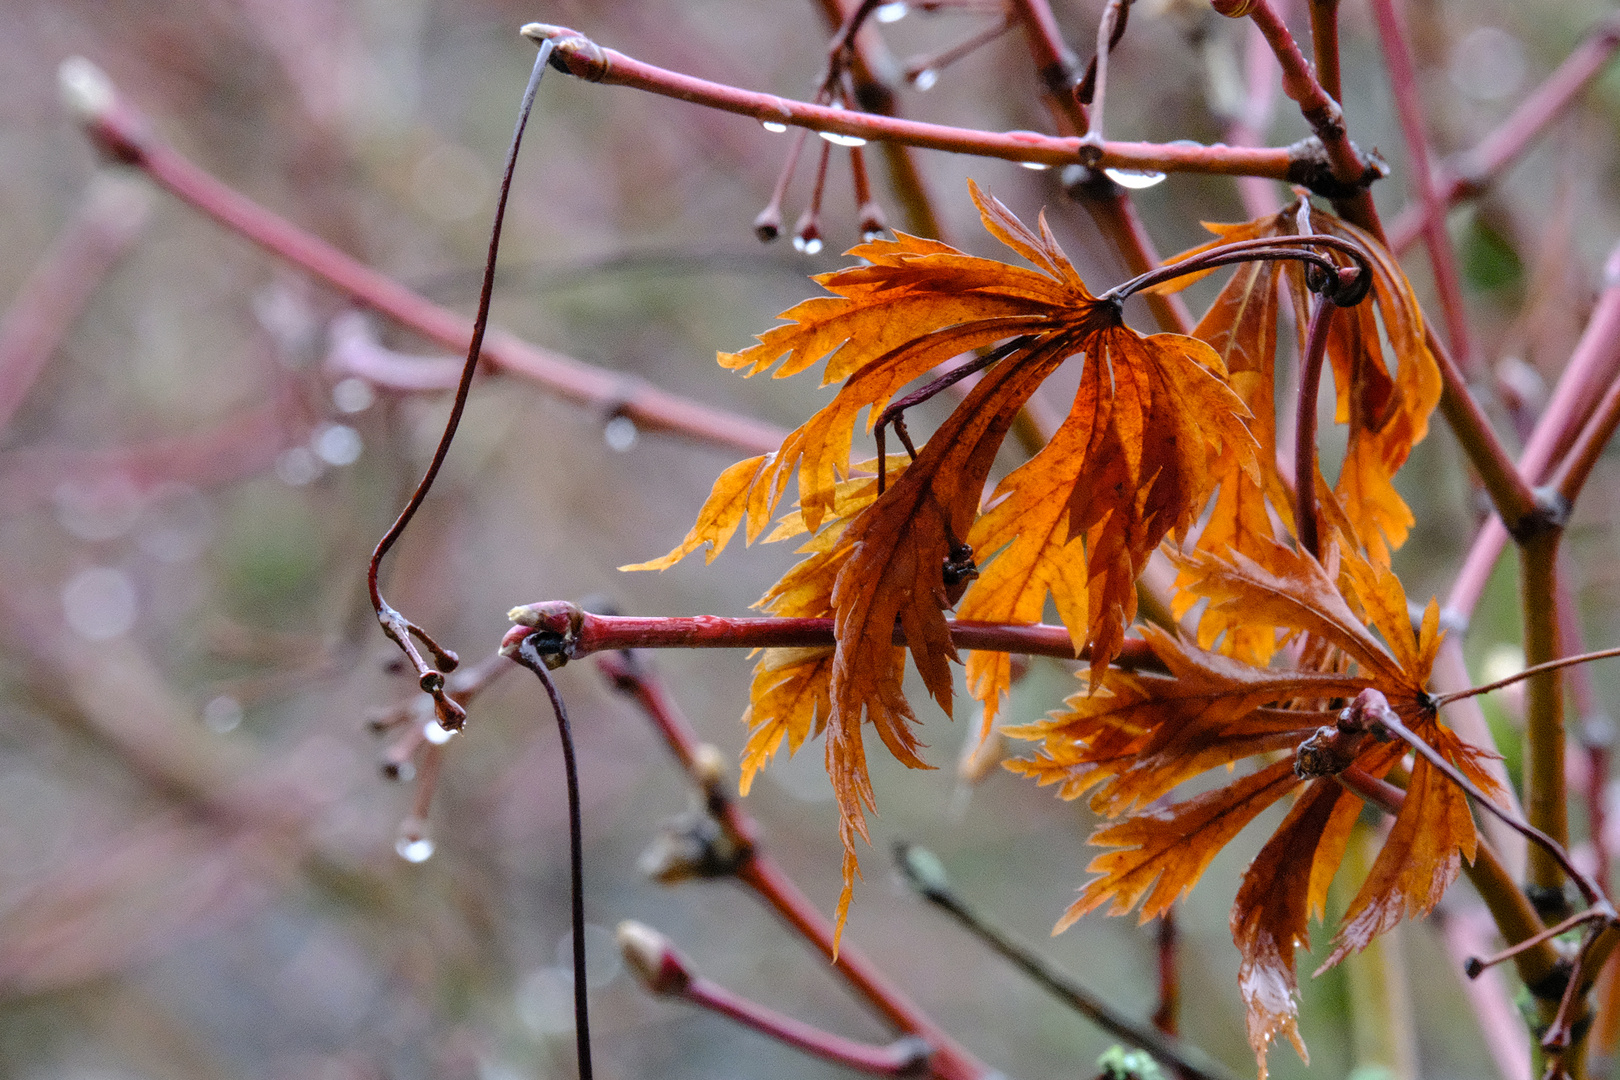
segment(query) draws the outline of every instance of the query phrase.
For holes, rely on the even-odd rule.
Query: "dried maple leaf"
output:
[[[1108,672],[1083,676],[1094,690],[1071,696],[1064,711],[1007,733],[1041,742],[1035,756],[1008,765],[1071,798],[1089,792],[1092,809],[1116,820],[1097,829],[1091,841],[1108,849],[1089,866],[1097,874],[1059,923],[1059,929],[1104,903],[1117,915],[1140,905],[1143,921],[1163,912],[1195,883],[1217,852],[1252,819],[1291,791],[1301,791],[1292,810],[1246,873],[1232,912],[1231,929],[1241,957],[1239,984],[1247,1007],[1249,1036],[1264,1078],[1266,1048],[1283,1033],[1304,1053],[1296,1028],[1294,949],[1307,941],[1307,918],[1322,913],[1326,889],[1343,856],[1347,831],[1362,802],[1324,775],[1353,764],[1374,776],[1384,776],[1404,754],[1404,744],[1360,740],[1330,766],[1305,768],[1309,746],[1338,714],[1327,706],[1371,687],[1380,690],[1404,723],[1488,793],[1498,790],[1481,766],[1484,755],[1440,725],[1424,688],[1440,642],[1437,605],[1431,601],[1420,629],[1412,628],[1403,588],[1387,567],[1357,554],[1336,530],[1344,551],[1332,550],[1326,566],[1309,555],[1275,543],[1223,559],[1202,550],[1175,556],[1184,582],[1218,624],[1235,612],[1284,636],[1300,636],[1300,655],[1331,661],[1339,671],[1252,666],[1149,627],[1143,634],[1170,674]],[[1407,916],[1428,913],[1475,850],[1474,826],[1462,791],[1420,757],[1390,836],[1348,912],[1324,969]],[[1237,780],[1168,807],[1155,803],[1176,785],[1218,766],[1281,750],[1294,752]]]
[[[780,361],[776,376],[795,374],[825,357],[824,384],[843,381],[832,402],[789,435],[778,452],[739,463],[722,474],[687,538],[666,556],[635,568],[662,568],[707,544],[711,559],[745,522],[749,542],[760,536],[796,472],[799,507],[795,527],[814,532],[836,522],[836,536],[767,595],[768,607],[803,591],[828,600],[837,638],[827,685],[827,763],[838,801],[846,851],[844,909],[854,875],[854,837],[866,836],[865,811],[873,806],[861,730],[868,721],[897,760],[922,768],[913,714],[900,689],[904,653],[893,645],[897,625],[929,694],[951,712],[953,649],[945,616],[972,567],[972,544],[991,557],[981,582],[969,587],[962,611],[982,620],[1037,622],[1048,590],[1056,593],[1078,650],[1089,644],[1097,672],[1117,653],[1135,608],[1134,583],[1149,553],[1167,533],[1182,535],[1195,520],[1225,467],[1254,469],[1244,406],[1225,384],[1222,362],[1202,341],[1171,335],[1144,337],[1123,326],[1119,301],[1092,295],[1042,222],[1038,233],[1023,226],[1001,203],[971,188],[987,230],[1036,265],[1035,271],[963,254],[943,244],[905,236],[852,249],[866,264],[816,278],[833,296],[803,302],[747,351],[721,355],[721,364],[755,375]],[[898,477],[858,512],[840,509],[840,484],[848,476],[855,425],[864,410],[869,430],[901,389],[954,356],[998,345],[979,380]],[[1049,374],[1072,357],[1083,362],[1080,391],[1057,439],[999,486],[987,524],[976,525],[983,488],[1014,417]],[[758,716],[752,761],[764,760],[764,747],[818,723],[802,702],[821,700],[799,683],[821,668],[777,657],[762,662],[755,703],[796,702],[791,721]],[[1006,667],[993,662],[970,672],[975,691],[994,707],[1007,681]]]

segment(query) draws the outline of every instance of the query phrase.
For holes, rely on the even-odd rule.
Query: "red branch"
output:
[[[261,206],[191,163],[157,137],[148,121],[107,84],[79,103],[88,135],[111,158],[142,170],[170,193],[273,254],[296,265],[365,306],[394,319],[447,348],[464,352],[472,332],[472,320],[435,304]],[[644,431],[667,432],[754,455],[779,448],[784,433],[775,427],[658,390],[634,378],[607,371],[526,343],[507,333],[492,331],[484,344],[482,358],[496,370],[533,381],[563,399],[631,418]]]
[[[708,811],[739,841],[745,854],[732,873],[775,910],[791,928],[814,947],[870,1006],[899,1030],[923,1038],[934,1051],[928,1061],[929,1075],[940,1080],[982,1080],[989,1071],[916,1005],[855,945],[847,943],[838,949],[833,925],[759,843],[759,827],[735,799],[728,795],[715,772],[706,772],[701,759],[701,744],[686,717],[664,691],[660,680],[630,653],[612,652],[598,656],[597,663],[617,689],[634,697],[654,723],[687,772],[705,790]]]
[[[1371,0],[1385,55],[1390,83],[1410,161],[1410,171],[1424,215],[1423,234],[1452,351],[1459,358],[1464,374],[1477,375],[1480,361],[1470,339],[1457,259],[1447,230],[1445,216],[1446,202],[1432,167],[1428,140],[1425,134],[1413,57],[1392,0]]]
[[[1064,165],[1079,161],[1081,139],[1057,138],[1026,131],[995,133],[933,124],[803,102],[715,83],[648,64],[602,46],[568,28],[535,23],[522,30],[530,39],[556,41],[552,65],[585,81],[629,87],[773,123],[863,138],[1012,161]],[[1088,157],[1099,168],[1226,175],[1256,175],[1279,179],[1303,179],[1302,164],[1288,150],[1129,142],[1107,142],[1087,146]]]
[[[1620,46],[1620,14],[1603,21],[1501,125],[1473,148],[1456,158],[1448,169],[1442,165],[1434,182],[1446,206],[1481,193],[1528,149],[1604,69]],[[1428,211],[1422,204],[1402,210],[1388,228],[1389,247],[1398,254],[1422,235]]]
[[[508,615],[518,625],[508,633],[503,649],[537,630],[556,635],[555,648],[543,649],[573,659],[603,651],[642,648],[777,648],[832,647],[835,643],[832,618],[633,617],[592,614],[565,602],[550,601],[513,608]],[[1070,659],[1086,659],[1087,650],[1077,651],[1066,627],[1043,624],[1025,625],[948,620],[952,641],[959,648],[1020,653]],[[1162,665],[1143,640],[1127,638],[1115,665],[1126,668],[1154,668]],[[906,643],[897,626],[894,641],[898,646]]]

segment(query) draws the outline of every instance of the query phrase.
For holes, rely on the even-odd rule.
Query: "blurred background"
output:
[[[442,356],[97,155],[58,102],[57,65],[76,54],[99,65],[174,147],[227,183],[435,301],[472,312],[502,155],[534,49],[516,33],[529,20],[566,24],[632,56],[709,79],[801,98],[815,85],[830,28],[820,5],[709,0],[505,3],[500,0],[42,0],[11,5],[0,47],[0,294],[11,304],[0,391],[0,1073],[30,1080],[312,1080],[573,1076],[565,802],[555,725],[527,674],[494,684],[448,751],[421,843],[397,842],[413,801],[412,769],[366,721],[413,694],[365,600],[364,561],[426,462],[449,401],[368,384],[333,360],[336,344]],[[551,73],[541,88],[507,222],[494,320],[532,343],[785,428],[825,400],[812,379],[743,381],[715,366],[714,351],[741,349],[860,238],[844,153],[833,154],[818,255],[752,236],[789,144],[751,120]],[[391,600],[471,662],[494,651],[514,603],[597,596],[634,615],[741,614],[794,559],[785,546],[734,550],[650,576],[616,572],[679,541],[719,470],[742,455],[650,432],[510,377],[481,380],[439,486],[385,570]],[[1154,928],[1094,915],[1054,940],[1046,934],[1086,876],[1089,814],[997,769],[970,785],[954,765],[976,722],[921,708],[935,773],[909,772],[874,754],[879,809],[846,934],[977,1055],[1010,1077],[1087,1077],[1110,1042],[910,896],[886,861],[896,838],[937,850],[961,891],[1129,1013],[1145,1018],[1156,1005]],[[735,884],[655,885],[636,864],[692,790],[644,716],[584,662],[558,672],[581,754],[595,1043],[603,1077],[827,1077],[841,1072],[681,1003],[651,999],[619,966],[609,934],[626,917],[665,931],[707,975],[757,1000],[856,1039],[888,1038],[816,955]],[[1534,415],[1579,333],[1620,226],[1620,71],[1609,71],[1483,200],[1451,216],[1485,368],[1481,389],[1505,432]],[[1109,135],[1118,139],[1221,141],[1244,118],[1273,146],[1307,134],[1290,102],[1269,100],[1246,24],[1219,19],[1202,3],[1141,0],[1110,72]],[[1589,32],[1608,4],[1420,0],[1407,4],[1432,139],[1447,155],[1474,145]],[[1041,207],[1089,283],[1106,287],[1126,275],[1052,171],[924,152],[915,156],[945,239],[980,255],[1004,254],[979,227],[964,186],[972,176],[1029,221]],[[1274,813],[1225,851],[1181,910],[1184,1034],[1241,1073],[1251,1068],[1226,919],[1237,877]],[[1439,929],[1472,919],[1476,901],[1459,884],[1440,918],[1401,931],[1422,1076],[1494,1076],[1494,1066]],[[1051,131],[1023,41],[1015,31],[897,91],[903,115],[961,126]],[[839,893],[836,818],[818,746],[767,771],[747,800],[771,850],[827,912]],[[1420,524],[1397,564],[1414,599],[1445,591],[1481,509],[1449,434],[1437,429],[1400,480]],[[1381,149],[1394,171],[1374,192],[1387,219],[1408,202],[1405,156],[1365,5],[1344,4],[1346,111],[1357,143]],[[1620,641],[1616,472],[1601,468],[1572,528],[1570,569],[1592,648]],[[649,658],[702,736],[735,761],[751,663],[741,653],[662,654]],[[1248,216],[1232,181],[1175,176],[1134,196],[1161,253],[1201,242],[1200,223]],[[891,6],[881,42],[900,62],[937,53],[998,21],[999,4]],[[1346,1076],[1356,1064],[1353,997],[1341,970],[1304,983],[1303,1025],[1318,1076]],[[1506,568],[1468,635],[1475,678],[1517,669],[1512,566]],[[1075,685],[1064,665],[1038,660],[1008,707],[1013,721],[1052,709]],[[1101,4],[1055,3],[1068,42],[1089,57]],[[807,201],[815,157],[806,155],[783,207],[790,226]],[[903,227],[879,153],[868,154],[878,199]],[[1512,699],[1487,705],[1515,760]],[[1415,248],[1406,264],[1427,303],[1427,263]],[[1592,673],[1600,702],[1620,686],[1612,668]],[[1305,1075],[1291,1051],[1278,1050],[1273,1075]]]

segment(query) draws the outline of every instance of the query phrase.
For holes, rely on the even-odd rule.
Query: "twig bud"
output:
[[[113,106],[116,100],[116,89],[107,74],[91,61],[81,56],[72,56],[62,62],[58,70],[58,84],[63,104],[79,123],[89,124],[101,119]]]
[[[680,994],[689,984],[692,977],[687,961],[673,946],[665,936],[652,928],[633,920],[625,920],[617,926],[616,939],[626,964],[649,991],[659,995]]]

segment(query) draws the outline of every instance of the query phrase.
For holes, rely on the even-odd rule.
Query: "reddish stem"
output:
[[[833,618],[634,617],[592,614],[565,603],[544,602],[513,609],[508,615],[519,625],[509,632],[502,648],[536,629],[555,635],[553,651],[571,659],[609,650],[675,648],[775,648],[834,647]],[[1020,653],[1070,659],[1086,659],[1087,650],[1077,651],[1067,629],[1061,626],[988,623],[947,620],[953,643],[959,648]],[[1127,638],[1115,665],[1127,668],[1156,668],[1162,665],[1143,640]],[[906,642],[897,626],[894,641],[899,646]]]
[[[826,1031],[771,1009],[733,992],[708,979],[698,976],[693,978],[678,995],[684,999],[735,1021],[778,1041],[820,1058],[869,1075],[898,1077],[917,1074],[927,1063],[930,1047],[912,1036],[884,1046],[860,1043]]]
[[[1599,25],[1520,105],[1507,119],[1470,150],[1458,156],[1450,168],[1442,166],[1432,185],[1440,191],[1443,205],[1448,206],[1481,193],[1546,130],[1605,68],[1620,46],[1620,16],[1612,16]],[[1417,205],[1402,210],[1388,228],[1389,248],[1400,254],[1421,235],[1431,214],[1427,206]]]
[[[589,82],[630,87],[761,120],[869,139],[1012,161],[1063,165],[1075,162],[1082,141],[1077,138],[1055,138],[1032,132],[993,133],[906,120],[890,116],[803,102],[715,83],[651,65],[599,45],[574,30],[537,23],[526,26],[523,33],[535,40],[553,39],[557,46],[552,65]],[[1267,176],[1277,179],[1306,179],[1309,165],[1286,150],[1121,142],[1104,142],[1096,148],[1096,166],[1148,171]]]
[[[1178,932],[1174,909],[1167,909],[1156,921],[1156,948],[1159,1002],[1152,1018],[1153,1025],[1167,1035],[1174,1036],[1178,1034],[1180,991],[1178,968]]]
[[[1334,179],[1355,189],[1332,200],[1339,215],[1381,238],[1382,228],[1365,184],[1382,174],[1380,166],[1367,162],[1350,142],[1340,105],[1324,88],[1270,0],[1252,0],[1246,12],[1264,36],[1282,68],[1282,88],[1284,93],[1299,105],[1302,114],[1321,143]]]
[[[1491,422],[1469,390],[1466,378],[1431,326],[1425,325],[1426,343],[1438,366],[1442,377],[1442,393],[1439,409],[1461,444],[1470,463],[1475,469],[1501,520],[1511,522],[1515,532],[1541,513],[1534,492],[1497,436]]]
[[[260,206],[186,160],[153,133],[147,120],[121,98],[112,97],[85,121],[88,134],[109,155],[146,173],[161,187],[228,228],[284,260],[293,263],[364,306],[384,314],[451,350],[464,350],[471,336],[472,320],[433,303]],[[707,443],[753,454],[778,449],[784,433],[774,427],[654,389],[640,382],[522,342],[509,334],[493,330],[483,346],[483,360],[497,370],[534,381],[563,399],[628,416],[643,430],[675,433]]]
[[[837,948],[833,925],[759,844],[759,828],[752,818],[710,778],[702,777],[697,766],[698,740],[689,723],[649,668],[630,653],[615,652],[598,656],[597,663],[621,691],[634,696],[689,774],[708,787],[710,812],[744,844],[747,853],[734,875],[768,903],[791,928],[824,955],[838,972],[879,1014],[901,1031],[922,1037],[935,1051],[929,1061],[929,1074],[942,1080],[982,1080],[990,1071],[913,1003],[855,946],[846,942]],[[586,619],[607,617],[586,615]]]
[[[1553,393],[1519,459],[1516,470],[1527,484],[1544,483],[1555,463],[1575,441],[1604,392],[1620,375],[1620,245],[1611,252],[1604,269],[1605,287]],[[1451,621],[1466,623],[1479,599],[1509,536],[1501,521],[1493,518],[1484,525],[1472,544],[1445,604]]]
[[[1315,64],[1317,76],[1325,92],[1336,101],[1342,101],[1338,18],[1339,0],[1308,0]]]
[[[1470,337],[1456,257],[1446,226],[1446,201],[1438,185],[1423,124],[1413,57],[1392,0],[1371,0],[1385,56],[1389,79],[1410,161],[1410,173],[1424,212],[1423,233],[1452,350],[1461,358],[1463,371],[1477,378],[1480,361]]]
[[[129,182],[102,175],[91,186],[74,217],[55,240],[28,277],[0,323],[0,430],[5,427],[108,272],[139,236],[149,215],[149,200],[144,190]]]
[[[1294,478],[1296,503],[1295,513],[1296,533],[1301,546],[1315,558],[1321,555],[1316,497],[1318,397],[1328,335],[1333,315],[1338,307],[1327,295],[1318,297],[1309,322],[1306,348],[1301,360],[1296,415]]]

